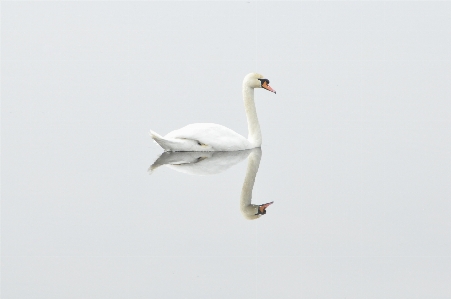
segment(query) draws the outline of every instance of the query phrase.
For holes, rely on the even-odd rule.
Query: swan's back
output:
[[[252,148],[251,143],[246,138],[226,127],[221,125],[210,123],[194,123],[168,133],[164,138],[171,140],[177,139],[178,140],[182,139],[183,140],[199,142],[199,146],[204,147],[206,151],[230,151],[243,150]]]

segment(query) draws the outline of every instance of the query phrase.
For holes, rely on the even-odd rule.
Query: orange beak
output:
[[[276,94],[276,91],[271,88],[266,82],[263,82],[262,87]]]
[[[265,211],[267,207],[271,205],[272,204],[274,203],[272,202],[268,202],[270,203],[263,204],[258,207],[259,211],[264,214]]]

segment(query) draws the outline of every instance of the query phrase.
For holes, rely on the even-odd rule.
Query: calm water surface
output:
[[[22,144],[13,152],[3,152],[11,158],[3,162],[7,174],[4,178],[3,223],[3,266],[10,291],[19,288],[20,280],[37,281],[29,291],[21,290],[25,297],[40,290],[47,294],[56,294],[56,289],[78,286],[91,295],[114,296],[121,294],[157,294],[170,297],[184,292],[193,297],[203,294],[217,294],[226,289],[238,296],[265,297],[300,285],[305,294],[315,294],[321,285],[330,285],[322,294],[360,294],[381,284],[404,292],[403,285],[444,286],[447,278],[449,244],[448,159],[442,141],[448,137],[440,133],[439,126],[416,126],[414,131],[396,125],[390,130],[351,123],[338,126],[301,124],[297,136],[304,141],[299,148],[281,149],[271,142],[262,148],[261,160],[253,189],[252,204],[261,204],[273,201],[266,214],[255,220],[247,220],[241,212],[241,192],[248,169],[249,152],[217,158],[207,155],[190,169],[181,165],[157,167],[149,177],[148,168],[160,154],[159,148],[151,142],[143,123],[127,122],[104,126],[95,123],[76,122],[60,124],[42,123],[8,129],[2,138]],[[170,157],[176,163],[189,161],[192,157]]]

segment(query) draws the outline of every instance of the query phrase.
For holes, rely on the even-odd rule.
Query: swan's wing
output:
[[[179,139],[192,140],[211,150],[218,151],[231,151],[249,149],[252,147],[249,141],[244,137],[230,129],[221,125],[210,123],[194,123],[186,126],[180,129],[168,133],[164,138],[171,139]]]
[[[197,141],[189,139],[175,138],[169,138],[163,137],[156,133],[157,132],[150,131],[150,134],[156,143],[157,143],[166,151],[176,151],[174,152],[183,151],[209,151],[205,148],[199,145],[202,145]]]

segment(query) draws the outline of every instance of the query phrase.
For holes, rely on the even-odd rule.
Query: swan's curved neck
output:
[[[262,154],[261,150],[258,148],[252,151],[248,157],[248,164],[246,174],[243,185],[241,194],[240,203],[240,209],[244,217],[248,219],[256,219],[260,217],[260,215],[256,215],[258,211],[258,205],[251,204],[252,198],[252,193]]]
[[[248,126],[248,139],[254,147],[260,147],[262,143],[262,137],[259,123],[256,110],[254,99],[254,89],[244,84],[243,85],[243,97],[246,114],[247,118]]]

